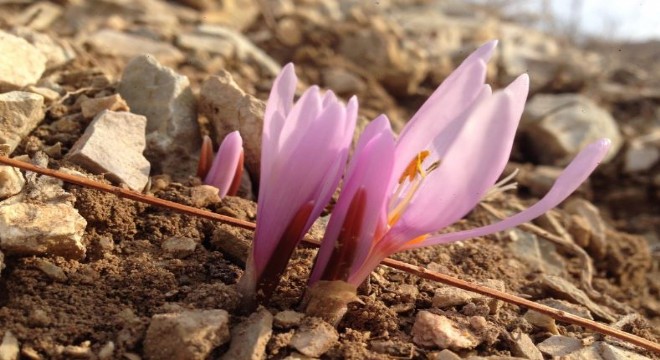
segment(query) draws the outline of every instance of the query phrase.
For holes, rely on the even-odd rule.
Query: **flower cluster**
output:
[[[357,100],[353,97],[345,106],[330,90],[324,94],[315,86],[308,89],[297,102],[293,102],[296,80],[293,65],[287,65],[275,81],[265,111],[256,234],[244,275],[238,285],[249,307],[259,300],[266,300],[276,287],[294,249],[327,204],[343,176],[342,189],[329,221],[309,282],[311,288],[321,283],[340,282],[356,288],[384,258],[397,251],[463,240],[500,231],[531,220],[556,206],[573,192],[595,168],[609,150],[610,140],[602,139],[586,147],[567,167],[546,196],[528,209],[500,222],[471,230],[439,234],[441,230],[459,220],[479,204],[501,175],[509,156],[528,93],[529,81],[527,75],[521,75],[503,90],[493,92],[486,82],[486,65],[496,45],[496,40],[479,47],[445,80],[416,113],[396,140],[386,116],[382,115],[370,122],[360,137],[351,160],[345,168],[357,114]]]

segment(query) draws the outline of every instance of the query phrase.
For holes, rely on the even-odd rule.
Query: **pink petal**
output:
[[[493,40],[483,45],[473,53],[442,83],[422,106],[404,128],[401,133],[397,143],[397,151],[394,172],[401,173],[415,156],[422,150],[440,133],[446,129],[450,122],[466,111],[474,102],[482,91],[486,75],[486,62],[490,57],[497,42]]]
[[[264,115],[264,120],[262,138],[262,144],[261,173],[268,173],[273,160],[272,159],[278,152],[279,141],[281,132],[288,114],[293,106],[293,100],[295,92],[297,80],[293,64],[289,63],[282,70],[274,81],[267,103]]]
[[[241,156],[243,151],[242,143],[242,139],[238,131],[233,131],[225,136],[214,159],[211,167],[205,179],[205,183],[216,187],[220,190],[219,194],[222,199],[226,195],[232,183]]]
[[[355,119],[346,120],[346,110],[340,103],[336,102],[323,109],[317,119],[305,120],[309,124],[289,136],[298,139],[297,143],[286,144],[286,148],[280,153],[269,174],[263,174],[259,192],[257,231],[255,236],[254,257],[259,272],[264,261],[268,259],[277,245],[278,240],[290,220],[302,206],[310,202],[314,202],[314,209],[310,217],[310,225],[318,215],[336,188],[345,164],[348,145],[351,138],[344,133],[344,121],[355,121]],[[294,114],[296,105],[290,115]],[[300,116],[304,116],[302,111]]]
[[[482,236],[504,230],[532,220],[560,204],[582,184],[606,155],[612,143],[609,139],[601,139],[584,148],[561,174],[549,192],[538,202],[529,208],[502,221],[486,226],[473,229],[430,237],[422,242],[406,247],[406,249],[442,244]]]
[[[395,233],[406,234],[406,236],[395,236],[401,241],[407,241],[421,235],[438,230],[460,219],[472,209],[482,198],[485,193],[495,182],[502,172],[509,157],[517,127],[520,119],[527,94],[528,77],[524,75],[517,79],[503,91],[496,93],[476,106],[457,135],[447,147],[447,139],[441,137],[441,142],[434,141],[434,146],[447,149],[446,154],[440,157],[441,164],[438,169],[430,173],[420,187],[408,208],[391,230]]]
[[[391,175],[394,151],[394,138],[388,120],[385,116],[380,116],[369,124],[360,138],[358,148],[351,162],[351,170],[347,175],[345,184],[330,219],[310,280],[310,285],[318,280],[324,272],[337,243],[337,238],[341,231],[350,205],[356,193],[362,188],[366,193],[366,202],[364,214],[364,218],[356,220],[361,223],[360,232],[354,254],[354,264],[359,264],[369,253],[377,226],[386,215],[386,202],[390,187],[388,181]]]

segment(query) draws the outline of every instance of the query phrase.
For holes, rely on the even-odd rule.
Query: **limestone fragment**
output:
[[[586,307],[595,315],[611,322],[615,320],[614,316],[609,312],[594,302],[581,290],[567,280],[558,276],[542,275],[541,280],[542,284],[547,288],[556,293],[563,298],[569,299]]]
[[[569,231],[575,237],[577,244],[584,244],[584,247],[589,250],[589,254],[596,259],[603,259],[607,253],[608,241],[606,234],[606,225],[600,214],[598,208],[588,201],[583,199],[571,199],[564,207],[566,211],[573,215],[573,217],[577,217],[583,220],[586,227],[581,235],[576,226],[569,226]]]
[[[29,134],[44,118],[44,111],[43,106],[44,102],[44,98],[40,95],[28,92],[15,91],[0,94],[0,144],[4,143],[9,145],[9,153],[13,152],[23,138]],[[0,79],[3,79],[2,70],[2,57],[0,57]],[[0,35],[0,54],[2,54],[2,40]]]
[[[487,302],[490,308],[491,314],[495,314],[501,306],[501,301],[496,300],[479,294],[448,286],[437,288],[432,301],[433,307],[443,308],[460,305],[464,305],[470,302],[474,301]],[[488,279],[480,284],[497,290],[504,291],[504,284],[502,280]]]
[[[242,138],[245,154],[245,165],[253,180],[258,179],[260,167],[261,139],[265,106],[263,102],[244,92],[235,82],[230,74],[226,71],[222,71],[216,76],[209,77],[203,84],[200,93],[199,108],[201,113],[208,118],[215,130],[218,144],[230,131],[239,130]]]
[[[660,159],[660,129],[655,127],[647,134],[636,137],[630,141],[625,154],[624,161],[624,171],[630,173],[635,173],[650,170]]]
[[[186,178],[195,172],[197,165],[197,154],[201,145],[201,138],[197,118],[195,97],[190,87],[190,83],[187,77],[176,73],[171,69],[162,65],[152,56],[145,55],[137,57],[130,61],[124,70],[118,89],[119,93],[126,101],[134,113],[144,115],[147,119],[146,133],[147,137],[147,147],[144,155],[151,163],[154,173],[164,173],[177,177]]]
[[[163,250],[177,258],[185,258],[193,253],[197,245],[196,241],[194,239],[185,237],[170,237],[161,244]]]
[[[180,359],[201,360],[206,359],[214,348],[223,344],[229,340],[229,314],[223,310],[188,310],[180,313],[157,314],[152,317],[144,342],[144,353],[146,358],[154,360],[163,359]]]
[[[305,315],[302,313],[290,310],[285,310],[277,313],[274,317],[274,324],[276,327],[286,329],[298,326],[302,321]]]
[[[420,311],[417,315],[412,330],[413,342],[418,345],[428,347],[448,348],[453,350],[470,349],[477,346],[480,343],[472,333],[465,329],[460,329],[456,323],[445,316],[437,315],[427,311]]]
[[[113,94],[113,95],[97,98],[92,98],[85,100],[80,103],[82,115],[86,118],[93,118],[99,113],[104,110],[109,110],[117,112],[126,111],[130,110],[127,103],[125,101],[119,94]]]
[[[209,185],[201,185],[193,187],[190,191],[191,195],[191,201],[193,206],[198,207],[205,207],[211,204],[217,203],[221,201],[219,194],[219,189],[213,186]]]
[[[273,316],[268,310],[261,308],[251,315],[244,321],[232,329],[231,334],[232,338],[229,349],[222,357],[223,360],[243,359],[248,360],[259,360],[265,358],[265,354],[266,346],[272,334],[272,328]]]
[[[14,195],[18,194],[23,188],[25,184],[25,180],[21,172],[16,168],[8,166],[0,166],[0,200],[3,200]]]
[[[19,353],[19,346],[18,339],[8,330],[6,330],[3,336],[2,343],[0,343],[0,360],[17,360]]]
[[[41,33],[25,27],[20,27],[13,30],[16,35],[26,40],[40,51],[47,58],[46,69],[51,69],[65,64],[75,59],[76,54],[71,45],[64,40],[56,40],[47,34]]]
[[[65,282],[67,279],[67,277],[63,270],[58,266],[47,260],[43,259],[36,259],[36,267],[44,273],[49,277],[55,281],[61,282]]]
[[[603,161],[607,162],[615,156],[622,144],[622,137],[615,119],[604,109],[585,96],[577,94],[549,95],[542,94],[534,96],[526,105],[521,124],[522,130],[530,140],[530,144],[537,157],[545,164],[561,165],[569,162],[586,145],[604,137],[609,138],[612,142],[611,149]]]
[[[513,335],[513,340],[515,341],[512,347],[512,351],[513,355],[521,357],[532,360],[543,360],[543,355],[539,350],[534,344],[528,334],[519,332]]]
[[[0,30],[0,64],[0,92],[15,90],[37,82],[45,70],[47,58],[39,50],[24,39]]]
[[[0,205],[0,247],[6,254],[27,255],[41,255],[60,256],[71,259],[80,259],[85,256],[86,249],[82,242],[82,238],[86,225],[86,221],[70,203],[50,203],[42,204],[18,202]]]
[[[555,335],[538,344],[538,347],[540,351],[546,354],[554,357],[557,356],[564,356],[579,350],[582,348],[582,343],[580,340],[560,335]]]
[[[150,164],[142,154],[145,147],[145,139],[144,132],[147,121],[146,117],[125,112],[116,112],[105,110],[96,116],[87,128],[82,136],[74,145],[68,155],[69,161],[73,162],[94,173],[107,175],[111,180],[124,183],[133,190],[140,191],[147,185],[150,168]]]
[[[291,346],[298,350],[301,353],[307,356],[314,357],[319,357],[327,352],[339,339],[339,335],[333,326],[326,322],[318,318],[308,318],[295,333],[291,341]]]
[[[131,58],[137,56],[148,54],[165,63],[178,63],[184,59],[184,54],[175,47],[169,43],[156,41],[148,38],[109,29],[103,29],[92,35],[87,39],[87,43],[103,54]]]

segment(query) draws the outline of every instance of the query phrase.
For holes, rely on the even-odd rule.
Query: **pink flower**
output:
[[[249,299],[255,299],[257,292],[261,298],[267,299],[277,285],[295,247],[321,213],[336,189],[344,170],[357,116],[357,98],[351,98],[346,106],[330,91],[322,94],[317,86],[310,87],[294,105],[293,99],[297,80],[292,64],[285,66],[274,82],[265,111],[262,143],[261,174],[258,198],[257,221],[255,237],[246,268],[246,272],[239,283],[239,290]]]
[[[205,184],[214,186],[219,189],[219,196],[222,198],[228,195],[235,195],[239,187],[243,170],[244,154],[242,143],[242,139],[238,131],[233,131],[225,136],[211,165],[203,180]],[[210,139],[206,137],[203,143],[202,154],[201,159],[210,157],[206,154],[210,151]],[[203,162],[200,158],[200,167]]]
[[[595,168],[609,150],[610,140],[603,139],[586,147],[564,171],[544,198],[528,209],[500,222],[472,230],[443,234],[437,232],[461,219],[480,202],[502,173],[509,156],[528,92],[528,76],[523,74],[503,90],[494,92],[485,84],[486,64],[496,44],[495,40],[482,46],[467,58],[456,71],[449,76],[410,120],[395,143],[386,118],[382,116],[372,122],[361,137],[343,188],[329,223],[310,280],[310,285],[320,280],[343,280],[357,287],[384,258],[397,251],[463,240],[496,232],[527,222],[556,206],[573,192]]]

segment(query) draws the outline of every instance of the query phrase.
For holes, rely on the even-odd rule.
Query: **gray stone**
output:
[[[23,188],[25,184],[25,180],[20,170],[16,168],[7,166],[0,166],[0,200],[3,200],[14,195],[18,194]]]
[[[538,271],[548,274],[561,276],[566,274],[565,263],[563,259],[556,251],[555,245],[547,241],[541,240],[535,235],[517,228],[514,228],[506,231],[507,235],[512,241],[507,244],[507,248],[512,252],[514,256],[530,268],[531,270]]]
[[[44,119],[44,111],[43,106],[44,102],[44,98],[40,95],[28,92],[14,91],[6,93],[0,94],[0,144],[4,143],[10,146],[8,153],[13,152],[23,138],[29,134]],[[1,56],[0,59],[0,79],[3,78],[2,72]],[[1,55],[2,40],[0,36],[0,53]]]
[[[605,137],[612,141],[612,147],[603,161],[607,162],[615,156],[622,144],[622,138],[615,120],[609,113],[589,99],[579,94],[545,95],[535,95],[525,108],[521,125],[524,132],[530,140],[530,144],[537,158],[545,164],[564,165],[576,156],[579,151],[588,144]]]
[[[0,30],[0,92],[18,89],[37,82],[45,70],[47,58],[39,50],[24,39]]]
[[[82,242],[86,221],[70,203],[52,203],[40,204],[19,202],[0,205],[0,247],[6,254],[27,255],[39,255],[60,256],[71,259],[80,259],[84,257],[86,249]]]
[[[291,340],[290,345],[306,356],[315,357],[319,357],[324,354],[333,346],[337,343],[339,336],[334,327],[328,323],[318,318],[308,318],[295,333]]]
[[[19,355],[19,344],[17,339],[8,329],[4,333],[2,341],[0,344],[0,360],[17,360]]]
[[[85,118],[93,118],[99,113],[104,110],[109,110],[118,112],[123,111],[130,111],[128,105],[122,97],[118,94],[113,94],[113,95],[96,98],[91,98],[84,100],[80,103],[81,111]]]
[[[244,360],[260,360],[266,357],[266,346],[272,335],[272,329],[273,317],[271,313],[264,308],[260,308],[244,321],[233,328],[231,334],[232,338],[229,349],[220,359],[227,360],[239,359]]]
[[[140,191],[147,185],[150,168],[150,164],[142,154],[145,148],[145,138],[144,133],[147,122],[146,117],[126,112],[116,112],[105,110],[96,116],[87,128],[82,136],[74,145],[67,156],[69,160],[94,173],[105,174],[114,181],[125,183],[133,190]]]
[[[276,76],[280,72],[281,68],[279,64],[265,52],[253,44],[249,39],[239,32],[226,27],[215,25],[202,25],[197,28],[199,33],[217,37],[230,42],[235,48],[235,54],[238,60],[248,62],[256,63],[262,71],[272,76]]]
[[[205,207],[209,205],[217,203],[221,201],[219,194],[219,189],[213,186],[209,185],[198,185],[200,186],[195,186],[190,189],[190,193],[191,201],[192,205],[196,207]]]
[[[169,43],[157,41],[152,39],[109,29],[103,29],[90,36],[86,41],[90,45],[102,54],[130,58],[142,55],[149,54],[164,63],[177,63],[185,59],[185,55],[175,47]],[[149,87],[149,84],[143,84],[142,90]]]
[[[62,13],[62,7],[48,1],[38,1],[27,7],[14,19],[13,23],[17,25],[21,25],[37,31],[48,29],[54,21],[58,19]]]
[[[545,299],[537,300],[537,303],[551,307],[565,312],[571,314],[584,318],[591,320],[593,320],[592,316],[588,309],[583,306],[571,303],[567,301],[556,299],[550,298]]]
[[[437,315],[427,311],[420,311],[417,315],[412,330],[413,342],[420,346],[431,347],[448,348],[454,350],[470,349],[476,347],[479,343],[475,336],[465,329],[459,329],[457,324],[445,316]]]
[[[62,269],[58,266],[47,260],[43,259],[37,259],[36,263],[36,267],[53,280],[59,282],[65,282],[68,278]]]
[[[611,322],[615,320],[614,316],[609,312],[594,302],[581,290],[564,278],[548,275],[541,275],[541,283],[547,288],[558,294],[563,298],[569,299],[588,308],[593,314],[603,319],[605,319]]]
[[[185,237],[170,237],[162,243],[161,248],[166,252],[171,254],[177,258],[185,258],[193,253],[197,245],[196,241],[194,239]]]
[[[46,67],[48,70],[65,64],[75,59],[76,54],[71,45],[65,40],[57,40],[46,34],[40,33],[29,28],[22,27],[13,29],[13,32],[18,36],[22,37],[37,48],[47,58]]]
[[[551,356],[564,356],[574,352],[580,350],[583,346],[581,341],[577,339],[559,335],[554,335],[540,343],[538,345],[539,350],[544,353]]]
[[[124,70],[119,86],[118,91],[128,104],[134,113],[146,116],[147,120],[147,147],[145,155],[150,161],[155,174],[166,173],[175,177],[186,178],[195,173],[197,165],[197,153],[201,146],[201,138],[196,111],[196,102],[187,77],[178,74],[171,69],[158,63],[154,57],[146,55],[137,57],[130,61]]]
[[[358,76],[342,68],[326,68],[322,74],[323,82],[325,86],[338,94],[347,95],[354,95],[363,92],[366,88],[365,82]]]
[[[443,308],[460,305],[464,305],[471,302],[476,301],[488,304],[491,310],[491,314],[495,314],[501,306],[501,301],[490,298],[483,295],[448,286],[437,288],[432,299],[433,307]],[[479,284],[480,285],[501,291],[505,291],[504,283],[500,280],[488,279]]]
[[[578,244],[584,244],[584,247],[589,250],[589,254],[596,259],[602,259],[607,253],[608,245],[608,241],[606,237],[606,225],[600,214],[598,208],[585,199],[572,199],[563,207],[566,211],[574,216],[583,219],[586,226],[583,233],[576,233],[576,228],[569,225],[569,232],[575,237]]]
[[[231,59],[235,54],[235,47],[234,43],[226,39],[208,34],[194,32],[177,35],[177,42],[179,46],[185,49],[206,52],[210,54],[217,55],[225,59]]]
[[[171,313],[154,315],[147,330],[144,342],[144,353],[146,358],[154,360],[165,359],[179,359],[202,360],[207,358],[213,349],[227,342],[230,338],[229,329],[229,314],[224,310],[187,310],[180,313]]]
[[[605,342],[597,342],[592,345],[592,347],[597,348],[599,353],[604,360],[650,360],[650,358],[645,356],[640,355],[634,352],[609,344]]]
[[[287,329],[298,326],[302,321],[305,315],[302,313],[290,310],[285,310],[277,313],[274,317],[274,326],[279,327],[277,328]]]
[[[513,334],[513,340],[515,341],[512,347],[512,354],[515,356],[524,357],[522,358],[533,360],[543,360],[543,355],[539,350],[534,344],[528,334],[520,332]]]
[[[529,189],[531,194],[538,197],[543,197],[552,187],[557,179],[561,174],[564,169],[560,167],[539,165],[530,170],[522,169],[516,179],[519,184]]]
[[[218,75],[208,78],[203,84],[200,92],[199,107],[200,113],[207,117],[214,128],[217,136],[216,142],[220,143],[228,133],[236,130],[240,131],[243,142],[245,160],[245,165],[253,180],[254,181],[259,178],[261,146],[261,138],[263,123],[263,117],[265,109],[265,103],[244,92],[235,82],[229,72],[221,71]]]
[[[647,134],[634,138],[630,141],[625,153],[623,170],[628,173],[633,173],[646,171],[651,169],[660,159],[660,128],[655,127]]]

